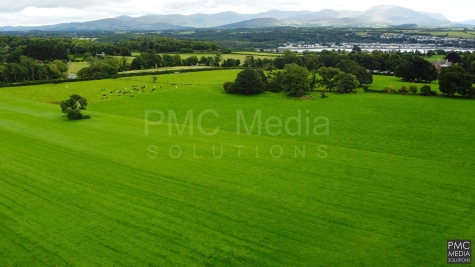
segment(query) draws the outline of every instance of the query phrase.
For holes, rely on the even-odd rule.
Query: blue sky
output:
[[[243,13],[253,13],[264,12],[272,9],[285,10],[302,10],[319,11],[323,9],[350,10],[357,10],[362,11],[377,5],[395,5],[415,10],[442,14],[451,21],[460,21],[474,19],[475,0],[427,1],[402,0],[396,1],[375,1],[371,0],[363,1],[333,0],[329,1],[285,0],[238,0],[161,0],[157,1],[143,0],[94,0],[69,1],[47,0],[18,0],[16,1],[0,1],[0,26],[39,25],[87,21],[124,15],[137,16],[149,14],[181,14],[204,13],[216,13],[224,11],[233,11]]]

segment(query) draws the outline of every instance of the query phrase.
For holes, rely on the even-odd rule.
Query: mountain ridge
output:
[[[264,12],[252,14],[243,14],[229,11],[212,14],[203,14],[199,13],[187,15],[176,14],[158,15],[150,14],[137,17],[121,16],[84,22],[72,22],[41,26],[8,26],[0,27],[0,31],[27,31],[31,30],[50,31],[92,31],[99,30],[103,31],[126,30],[130,31],[153,30],[173,30],[195,28],[223,28],[227,29],[238,28],[252,28],[282,26],[374,26],[410,24],[416,24],[420,26],[445,26],[456,25],[441,14],[414,10],[402,7],[390,5],[378,5],[363,11],[325,9],[318,11],[293,11],[271,10]],[[467,21],[469,25],[473,21]]]

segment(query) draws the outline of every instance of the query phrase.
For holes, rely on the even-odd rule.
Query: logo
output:
[[[447,263],[450,264],[471,264],[471,257],[472,249],[471,240],[448,240],[447,243]]]

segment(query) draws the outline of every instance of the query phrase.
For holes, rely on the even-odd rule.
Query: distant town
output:
[[[447,37],[441,37],[426,35],[389,34],[384,33],[377,36],[382,39],[394,39],[396,42],[382,43],[378,42],[372,43],[348,42],[334,42],[322,43],[300,42],[294,43],[288,42],[278,47],[279,52],[286,49],[297,52],[310,51],[318,52],[324,50],[338,50],[350,52],[356,46],[365,51],[369,51],[378,50],[392,52],[390,51],[413,52],[418,51],[425,54],[427,51],[432,50],[458,51],[462,52],[466,51],[473,52],[475,51],[475,39]],[[457,47],[464,44],[473,44],[472,48],[465,48]],[[408,41],[401,43],[401,39],[415,40],[413,42]]]

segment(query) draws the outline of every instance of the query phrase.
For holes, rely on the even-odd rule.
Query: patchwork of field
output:
[[[5,88],[0,88],[0,139],[0,266],[373,266],[446,266],[447,239],[474,239],[475,235],[475,138],[475,112],[473,100],[366,93],[343,95],[328,93],[329,98],[297,99],[287,99],[281,94],[268,92],[254,96],[240,96],[223,94],[222,84],[235,78],[239,70],[213,71],[160,75],[154,84],[150,76]],[[67,99],[73,92],[87,98],[89,103],[84,113],[91,116],[89,120],[69,121],[60,113],[58,102]]]

